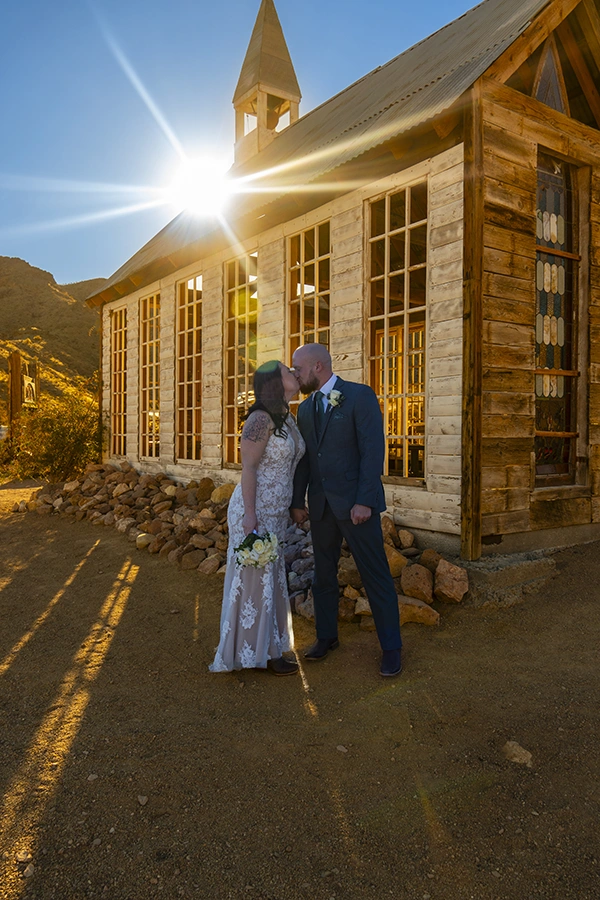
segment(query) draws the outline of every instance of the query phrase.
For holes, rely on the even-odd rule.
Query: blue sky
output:
[[[231,0],[219,3],[195,0],[22,0],[3,4],[0,19],[4,47],[0,59],[0,256],[16,256],[52,273],[60,284],[111,274],[173,217],[175,209],[164,205],[115,216],[112,211],[146,204],[157,195],[139,188],[162,188],[171,181],[179,162],[178,154],[117,60],[118,55],[145,90],[158,115],[190,157],[207,152],[223,158],[232,157],[234,120],[231,100],[261,0]],[[303,96],[301,113],[306,112],[475,5],[467,0],[422,0],[411,3],[383,0],[275,0]]]

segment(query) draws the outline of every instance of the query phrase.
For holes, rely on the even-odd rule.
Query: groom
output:
[[[305,501],[307,485],[315,565],[313,588],[317,642],[304,653],[306,660],[320,660],[339,645],[337,626],[339,591],[337,572],[342,542],[345,538],[357,566],[369,600],[382,650],[381,675],[394,676],[401,673],[401,643],[397,595],[384,550],[380,514],[386,507],[381,479],[384,457],[384,438],[381,412],[375,393],[366,385],[344,381],[333,374],[330,354],[323,345],[314,343],[301,346],[293,355],[293,365],[302,393],[311,394],[298,408],[298,425],[306,444],[306,452],[296,468],[291,514],[296,523],[302,522],[307,516]]]

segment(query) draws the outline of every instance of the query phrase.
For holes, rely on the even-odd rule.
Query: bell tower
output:
[[[235,113],[235,165],[243,163],[268,146],[278,133],[298,119],[301,94],[297,79],[273,0],[262,0],[258,14],[233,98]]]

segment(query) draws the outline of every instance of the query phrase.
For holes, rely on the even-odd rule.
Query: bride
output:
[[[288,525],[295,467],[305,451],[305,445],[287,405],[299,389],[296,375],[278,360],[261,365],[254,374],[255,401],[248,413],[241,436],[242,476],[230,500],[228,515],[229,543],[220,626],[220,640],[210,672],[225,672],[245,668],[268,668],[276,675],[296,674],[299,666],[281,655],[294,644],[282,542]],[[272,531],[280,542],[276,561],[259,568],[237,565],[234,549],[253,531],[261,535]]]

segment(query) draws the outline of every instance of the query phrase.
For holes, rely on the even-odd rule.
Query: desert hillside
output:
[[[42,392],[56,394],[75,381],[89,379],[98,368],[99,339],[98,312],[87,307],[84,302],[85,297],[101,286],[105,279],[94,279],[66,285],[58,285],[51,273],[37,268],[20,259],[0,256],[0,425],[6,415],[7,357],[12,350],[18,349],[25,358],[36,358],[40,366]]]

